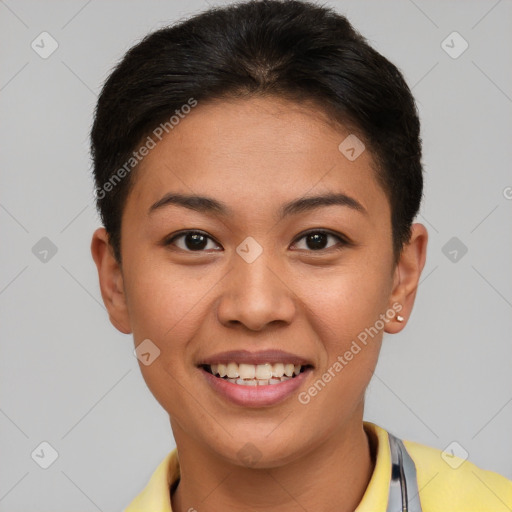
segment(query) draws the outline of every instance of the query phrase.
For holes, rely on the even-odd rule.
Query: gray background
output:
[[[1,325],[0,392],[0,511],[120,511],[141,489],[161,460],[174,445],[167,416],[147,389],[133,354],[133,338],[118,333],[110,324],[100,296],[96,270],[89,252],[91,234],[100,223],[94,209],[88,150],[88,134],[96,97],[109,70],[130,46],[148,32],[209,6],[204,1],[87,1],[56,2],[0,0],[0,173],[0,220],[2,229],[0,291]],[[467,451],[472,462],[512,478],[511,278],[512,188],[511,162],[512,120],[512,1],[331,1],[376,48],[401,68],[417,99],[422,121],[426,178],[425,201],[418,221],[425,223],[430,233],[427,261],[412,318],[403,333],[385,338],[381,357],[367,396],[366,417],[401,437],[443,449],[455,440]],[[42,469],[30,455],[45,440],[58,452],[58,459],[47,469]],[[60,46],[44,60],[30,46],[43,30],[49,32]],[[469,48],[455,60],[440,45],[455,30],[469,43]],[[43,261],[31,250],[45,236],[58,248]],[[453,236],[458,238],[458,261],[453,261],[452,245],[442,249]],[[468,248],[461,258],[460,243]]]

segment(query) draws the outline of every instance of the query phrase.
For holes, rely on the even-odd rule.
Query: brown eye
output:
[[[174,236],[165,243],[165,245],[174,245],[180,249],[191,252],[200,252],[206,249],[215,249],[217,246],[210,237],[203,233],[198,231],[187,231]],[[213,242],[214,247],[208,247],[209,241]],[[182,242],[177,243],[180,239]]]
[[[348,243],[341,236],[325,231],[311,231],[303,235],[298,240],[305,240],[305,247],[299,247],[299,249],[302,249],[314,251],[319,251],[329,249],[332,247],[336,247],[336,244],[329,246],[327,246],[329,239],[333,239],[338,241],[339,245],[342,247]]]

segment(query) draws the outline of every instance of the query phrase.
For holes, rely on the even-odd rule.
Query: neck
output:
[[[361,421],[352,425],[346,425],[323,442],[286,465],[263,469],[246,468],[227,462],[200,446],[177,427],[173,428],[179,451],[181,479],[172,497],[172,512],[187,512],[196,510],[202,512],[216,512],[220,510],[245,511],[249,509],[261,511],[279,510],[283,512],[302,510],[353,512],[360,502],[369,483],[375,464],[375,448],[370,443]]]

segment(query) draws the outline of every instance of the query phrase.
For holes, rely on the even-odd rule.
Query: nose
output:
[[[268,260],[264,252],[254,261],[249,263],[235,253],[233,267],[226,278],[225,287],[217,304],[217,315],[220,322],[228,327],[241,324],[253,331],[260,331],[270,324],[291,324],[296,311],[296,302],[291,283],[286,283],[286,277]]]

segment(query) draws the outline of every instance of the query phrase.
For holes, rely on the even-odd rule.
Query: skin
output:
[[[102,296],[113,325],[124,334],[133,333],[136,346],[148,337],[162,352],[149,367],[138,363],[148,387],[168,413],[179,453],[182,478],[172,497],[173,511],[184,512],[193,507],[201,512],[225,510],[302,510],[353,512],[364,495],[374,468],[373,447],[363,428],[364,393],[375,369],[382,341],[382,329],[306,406],[298,401],[296,393],[274,406],[251,408],[236,405],[215,393],[207,384],[197,361],[220,352],[238,349],[254,351],[277,348],[306,358],[315,367],[299,391],[307,390],[346,351],[361,332],[397,303],[401,304],[402,324],[394,318],[385,324],[384,331],[393,334],[403,329],[410,315],[425,261],[428,235],[424,225],[413,224],[411,242],[404,248],[398,265],[394,267],[389,201],[376,179],[368,149],[355,160],[350,162],[337,148],[350,131],[330,123],[316,107],[268,97],[201,103],[142,160],[123,212],[121,237],[122,267],[115,261],[104,227],[94,231],[91,249],[98,271]],[[366,214],[341,205],[324,206],[276,221],[276,214],[281,204],[295,199],[330,192],[343,192],[363,204]],[[235,213],[226,217],[170,205],[148,214],[149,206],[168,192],[203,195],[226,203]],[[191,250],[183,237],[167,247],[162,242],[177,231],[199,229],[211,237],[202,252]],[[248,264],[235,250],[248,235],[254,238],[264,250],[254,262]],[[349,238],[348,245],[329,235],[322,250],[307,242],[304,231],[325,229]],[[259,450],[260,458],[255,467],[247,467],[237,454],[249,442]]]

